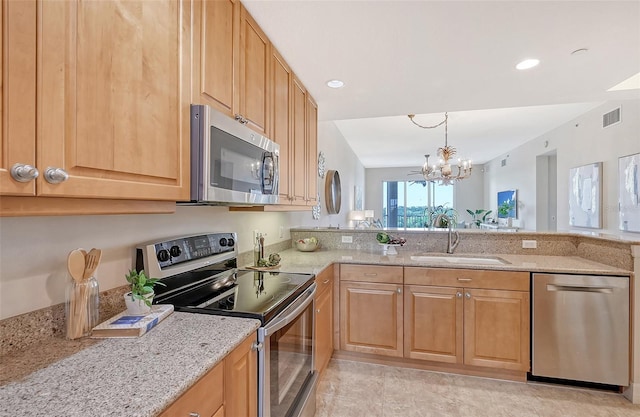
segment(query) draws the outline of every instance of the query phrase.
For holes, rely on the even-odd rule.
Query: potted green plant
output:
[[[481,223],[482,223],[486,222],[487,216],[492,213],[492,210],[478,209],[474,210],[468,209],[465,210],[472,216],[472,223],[476,225],[479,229]]]
[[[448,207],[444,204],[432,207],[427,207],[425,210],[425,214],[427,218],[427,222],[425,223],[425,227],[446,228],[449,226],[447,218],[452,222],[452,227],[455,227],[457,222],[457,212],[454,208]]]
[[[154,285],[166,285],[163,283],[158,281],[158,279],[147,277],[143,270],[139,272],[132,268],[125,276],[126,280],[130,285],[131,290],[124,295],[127,309],[130,314],[136,315],[147,314],[151,309],[152,301],[155,294],[154,289]]]

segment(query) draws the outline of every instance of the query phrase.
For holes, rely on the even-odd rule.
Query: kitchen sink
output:
[[[458,255],[434,254],[417,254],[411,256],[410,259],[414,261],[423,262],[448,263],[455,264],[467,264],[490,265],[497,265],[510,264],[509,262],[499,257],[491,256]]]

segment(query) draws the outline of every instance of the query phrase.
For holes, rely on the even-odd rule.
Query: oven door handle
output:
[[[264,336],[267,337],[294,321],[300,314],[303,311],[313,302],[317,286],[314,282],[310,287],[303,292],[292,304],[291,306],[286,309],[271,322],[269,323],[263,328]]]

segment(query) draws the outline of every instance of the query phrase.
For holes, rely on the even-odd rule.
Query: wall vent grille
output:
[[[501,167],[505,167],[507,164],[507,159],[505,158],[506,159],[502,159],[501,162]]]
[[[603,128],[605,128],[620,122],[621,120],[621,108],[619,107],[603,115]]]

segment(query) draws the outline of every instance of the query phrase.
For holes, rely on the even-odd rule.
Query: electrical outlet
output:
[[[522,240],[522,248],[535,249],[537,248],[537,241],[535,240]]]
[[[351,236],[342,236],[342,243],[353,243],[353,237]]]
[[[255,242],[260,233],[259,230],[255,229],[257,230],[253,230],[253,241],[251,242]]]
[[[279,238],[283,238],[284,236],[284,226],[280,226],[279,229]]]

